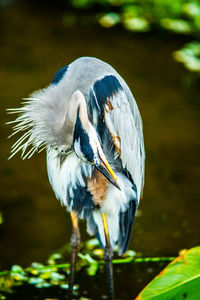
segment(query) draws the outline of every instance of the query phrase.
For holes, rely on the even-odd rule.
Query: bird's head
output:
[[[98,138],[97,132],[93,126],[90,122],[88,118],[85,100],[83,94],[78,90],[74,96],[78,98],[78,102],[79,104],[77,108],[77,114],[74,128],[73,141],[73,147],[74,151],[79,158],[83,161],[90,164],[94,165],[113,185],[120,189],[120,187],[115,174],[108,162],[102,148]],[[74,103],[76,102],[71,102]]]
[[[28,98],[22,107],[18,109],[10,109],[9,113],[20,113],[19,117],[15,120],[10,122],[16,124],[13,128],[14,130],[13,135],[19,132],[24,132],[23,134],[12,147],[10,158],[15,155],[18,151],[22,150],[22,158],[30,157],[38,150],[53,148],[58,151],[59,154],[67,154],[69,149],[73,149],[77,156],[82,160],[93,165],[114,185],[119,188],[119,184],[117,182],[117,178],[109,164],[104,154],[98,138],[97,132],[89,120],[87,111],[86,100],[82,92],[78,90],[74,91],[66,100],[66,95],[58,91],[58,86],[51,85],[47,88],[36,92]],[[31,150],[27,150],[29,146]]]

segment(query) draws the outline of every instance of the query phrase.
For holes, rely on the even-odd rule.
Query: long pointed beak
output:
[[[120,190],[120,186],[118,182],[118,180],[107,160],[105,156],[102,158],[100,155],[100,159],[101,163],[97,165],[94,166],[111,182],[114,186]]]

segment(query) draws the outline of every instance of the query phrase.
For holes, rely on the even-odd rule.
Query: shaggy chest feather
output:
[[[93,168],[88,164],[81,163],[80,159],[78,159],[74,153],[66,157],[61,161],[54,150],[52,150],[47,153],[47,166],[49,178],[50,182],[55,193],[57,197],[69,210],[77,208],[79,205],[79,209],[86,207],[93,207],[95,206],[102,207],[106,198],[108,185],[108,180],[97,170]]]
[[[102,207],[104,201],[106,197],[106,193],[107,189],[108,181],[99,171],[95,170],[94,171],[92,177],[87,179],[87,187],[88,191],[92,194],[92,199],[95,205]]]

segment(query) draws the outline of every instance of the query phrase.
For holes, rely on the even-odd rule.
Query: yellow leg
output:
[[[109,292],[109,298],[110,300],[114,300],[114,293],[113,274],[112,261],[113,251],[110,243],[109,230],[108,226],[107,215],[104,213],[102,213],[102,217],[104,232],[105,236],[106,244],[104,252],[104,257],[106,265],[107,276]]]
[[[78,224],[78,218],[77,214],[73,211],[71,213],[72,225],[72,229],[71,246],[72,250],[71,259],[70,272],[69,283],[68,296],[68,300],[71,300],[72,298],[73,285],[74,281],[74,277],[76,262],[77,254],[79,249],[80,241],[80,234]]]
[[[106,242],[106,245],[110,244],[109,232],[107,219],[107,215],[104,213],[102,213],[102,218],[104,230]]]
[[[78,223],[78,219],[77,215],[73,210],[71,213],[71,217],[73,228],[74,230],[78,230],[79,231]]]

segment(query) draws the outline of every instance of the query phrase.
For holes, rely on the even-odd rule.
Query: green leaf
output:
[[[141,17],[135,17],[133,18],[128,18],[124,19],[123,24],[125,28],[131,31],[145,32],[149,30],[150,30],[150,28],[149,24],[145,18]]]
[[[136,256],[136,252],[132,250],[128,250],[128,252],[127,250],[124,256],[127,257],[135,257]]]
[[[51,279],[54,281],[58,281],[66,279],[64,278],[66,277],[62,274],[60,274],[56,272],[51,272]]]
[[[193,3],[191,2],[189,3],[185,3],[183,6],[183,10],[187,15],[192,17],[199,16],[200,12],[200,5],[194,2]]]
[[[112,27],[120,22],[120,16],[116,13],[112,12],[108,12],[110,13],[104,14],[104,15],[100,17],[99,22],[103,27],[108,28]]]
[[[99,246],[99,241],[95,238],[93,239],[88,240],[85,244],[86,248],[86,249],[90,250],[94,249],[94,248]]]
[[[34,286],[37,288],[48,288],[52,285],[51,284],[46,282],[42,282],[37,284]]]
[[[34,262],[31,264],[32,268],[37,269],[41,269],[45,266],[43,264],[36,262]]]
[[[61,283],[60,288],[65,289],[67,290],[69,287],[69,285],[67,284],[62,284]]]
[[[87,274],[90,276],[95,276],[96,272],[98,271],[99,263],[88,254],[84,255],[80,253],[78,255],[81,259],[86,261],[89,265],[87,269]]]
[[[11,273],[20,273],[24,274],[24,271],[22,267],[18,265],[13,265],[11,268]]]
[[[21,266],[17,265],[13,265],[11,268],[11,270],[10,274],[11,278],[19,282],[23,281],[27,281],[27,277],[25,272]]]
[[[62,255],[59,253],[54,253],[49,257],[48,262],[50,264],[55,264],[56,260],[58,260],[62,258]]]
[[[177,33],[187,34],[192,32],[191,26],[190,23],[184,20],[180,19],[175,19],[165,18],[163,19],[162,19],[160,23],[163,28],[173,31]]]
[[[38,277],[31,277],[30,279],[29,277],[28,283],[34,285],[40,284],[45,282],[44,281],[42,278]]]
[[[167,267],[146,286],[138,296],[135,300],[149,300],[147,299],[156,300],[169,300],[167,299],[179,300],[183,299],[192,300],[200,299],[200,246],[193,248],[189,250],[182,250],[179,256],[172,261]]]
[[[183,48],[178,51],[175,51],[173,54],[174,59],[179,62],[183,63],[186,68],[191,71],[200,73],[200,42],[194,41],[186,44]]]

